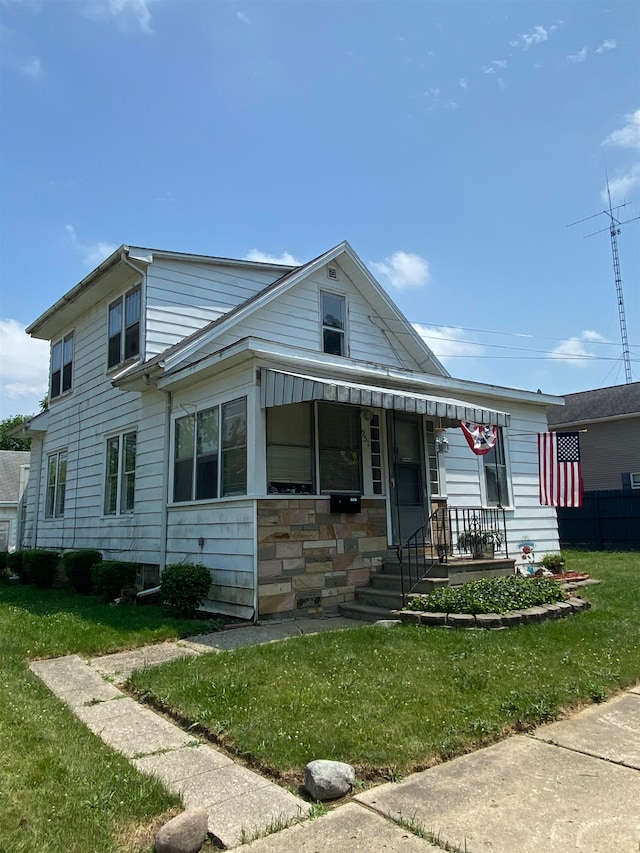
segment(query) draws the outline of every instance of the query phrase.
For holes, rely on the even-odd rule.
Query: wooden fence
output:
[[[558,508],[557,513],[561,547],[583,547],[598,550],[640,550],[640,491],[601,490],[584,492],[582,508]]]

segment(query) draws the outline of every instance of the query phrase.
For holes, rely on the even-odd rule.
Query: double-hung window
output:
[[[109,308],[108,327],[108,368],[113,367],[140,354],[141,288],[137,286],[111,304]]]
[[[492,449],[482,457],[483,461],[486,491],[486,506],[508,506],[511,502],[509,488],[509,482],[505,450],[503,430],[498,427],[496,443]]]
[[[59,451],[49,455],[47,463],[47,483],[45,503],[45,518],[61,518],[64,514],[65,495],[66,487],[67,455],[67,451]]]
[[[104,511],[105,515],[113,515],[131,513],[134,509],[135,487],[136,449],[137,436],[135,431],[107,438],[106,453],[105,488]]]
[[[50,399],[52,400],[71,390],[72,386],[73,358],[73,331],[61,339],[53,344],[51,354],[51,368]]]
[[[347,352],[346,341],[346,301],[344,297],[333,293],[321,292],[322,342],[323,352],[331,355],[346,356]]]
[[[247,482],[247,433],[246,398],[242,398],[178,418],[175,422],[174,451],[173,501],[178,502],[213,499],[217,497],[246,494]]]

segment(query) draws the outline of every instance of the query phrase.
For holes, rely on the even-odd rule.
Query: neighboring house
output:
[[[640,489],[640,382],[626,384],[565,395],[565,406],[550,406],[547,415],[550,429],[554,431],[571,431],[580,430],[581,462],[584,491],[623,489]]]
[[[0,450],[0,552],[13,552],[16,548],[20,516],[21,499],[25,490],[29,476],[30,452]]]
[[[536,433],[546,430],[546,407],[561,398],[452,378],[346,242],[299,267],[175,253],[122,246],[26,329],[34,337],[51,341],[49,409],[31,420],[32,468],[23,546],[62,549],[99,548],[106,558],[135,560],[141,567],[139,583],[153,585],[166,564],[184,561],[204,563],[212,572],[208,609],[245,618],[296,612],[321,612],[353,598],[355,586],[365,585],[387,551],[427,521],[432,507],[505,507],[509,548],[514,555],[521,540],[534,540],[540,552],[558,550],[556,510],[539,506]],[[459,428],[460,420],[499,425],[499,443],[487,457],[472,454]]]

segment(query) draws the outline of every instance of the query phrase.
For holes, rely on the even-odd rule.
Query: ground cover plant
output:
[[[640,680],[640,558],[638,554],[571,553],[569,567],[603,580],[603,585],[584,588],[584,594],[592,603],[592,610],[571,617],[499,631],[459,631],[404,624],[391,630],[371,625],[181,661],[133,674],[130,684],[137,694],[204,732],[264,770],[292,784],[301,781],[304,764],[318,757],[347,761],[357,766],[360,778],[394,778],[561,715],[564,710],[602,699]]]
[[[494,578],[477,580],[458,586],[442,588],[425,595],[418,596],[412,599],[405,609],[415,611],[438,612],[461,614],[504,613],[515,610],[562,601],[565,597],[565,592],[556,581],[544,578],[527,579],[515,576],[506,576]]]
[[[150,851],[147,829],[160,815],[182,810],[178,800],[151,778],[138,773],[126,759],[113,752],[83,726],[28,669],[28,659],[76,653],[87,657],[196,633],[210,627],[206,622],[169,618],[165,608],[150,606],[113,607],[66,590],[47,590],[0,582],[0,771],[0,850],[15,853],[113,853]]]

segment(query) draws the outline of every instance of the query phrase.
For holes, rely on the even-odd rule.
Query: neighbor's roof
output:
[[[21,466],[29,464],[30,458],[30,452],[16,451],[6,451],[4,450],[0,452],[0,502],[11,503],[17,503],[19,499],[20,483],[20,472]]]
[[[565,406],[550,406],[547,411],[548,422],[550,427],[567,424],[582,423],[628,416],[636,414],[640,416],[640,382],[626,384],[588,391],[564,395]]]

